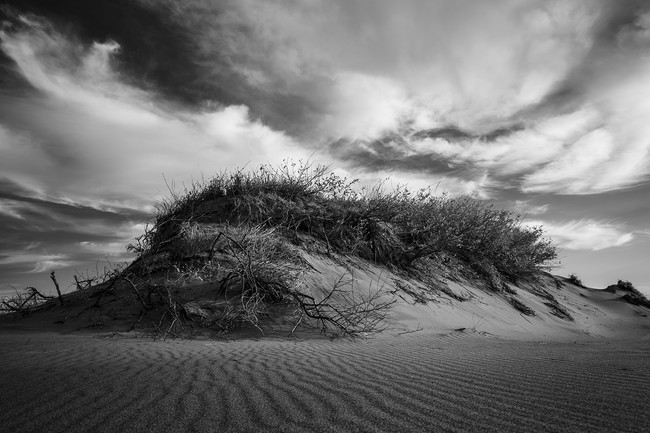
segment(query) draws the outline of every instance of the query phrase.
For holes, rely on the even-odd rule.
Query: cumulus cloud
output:
[[[546,233],[558,246],[571,250],[590,250],[594,251],[601,250],[608,248],[621,246],[630,242],[634,237],[634,233],[625,231],[624,228],[616,224],[590,219],[583,219],[564,222],[542,221],[530,221],[526,223],[531,226],[543,226]]]

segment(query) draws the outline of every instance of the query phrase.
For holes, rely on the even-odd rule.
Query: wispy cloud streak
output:
[[[624,245],[630,242],[634,239],[634,233],[626,230],[621,225],[590,219],[585,219],[581,220],[574,220],[566,222],[542,221],[528,221],[529,226],[543,226],[546,234],[557,243],[560,247],[572,250],[589,250],[596,251]]]

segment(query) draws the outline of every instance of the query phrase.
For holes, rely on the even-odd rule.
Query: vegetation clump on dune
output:
[[[94,301],[95,308],[108,293],[130,293],[132,305],[139,305],[140,311],[136,325],[146,316],[156,330],[168,335],[189,322],[226,331],[246,322],[260,329],[261,320],[277,314],[289,314],[297,327],[303,320],[317,324],[323,330],[333,330],[349,335],[377,331],[395,299],[386,297],[380,287],[359,289],[352,278],[341,277],[319,294],[304,284],[304,275],[315,270],[308,262],[310,250],[338,262],[354,259],[422,283],[459,301],[466,298],[437,286],[439,270],[481,281],[492,291],[516,295],[508,284],[539,275],[557,256],[556,248],[543,234],[542,227],[526,227],[519,216],[472,196],[436,196],[428,189],[412,191],[402,186],[389,190],[382,184],[369,188],[358,187],[357,182],[335,175],[325,166],[286,162],[278,167],[264,165],[253,171],[223,172],[207,182],[196,183],[178,193],[170,187],[171,195],[159,204],[153,223],[128,248],[138,255],[134,263],[96,284],[91,281],[76,282]],[[512,305],[531,316],[532,312],[519,301],[511,300]]]
[[[575,285],[580,287],[584,287],[582,282],[580,278],[574,273],[573,273],[569,275],[568,280],[571,283]]]
[[[358,256],[376,263],[408,269],[423,259],[446,256],[458,259],[485,273],[493,271],[513,282],[547,268],[558,255],[555,246],[543,236],[542,227],[523,227],[520,217],[509,211],[497,209],[491,203],[469,196],[452,197],[447,195],[435,196],[428,188],[413,192],[402,186],[388,192],[381,184],[371,189],[355,188],[355,182],[328,172],[327,167],[288,163],[279,167],[261,166],[258,171],[223,173],[206,183],[193,185],[181,194],[175,194],[159,207],[153,227],[130,248],[141,256],[167,250],[171,255],[187,254],[187,238],[202,239],[193,245],[195,254],[208,249],[210,226],[215,224],[246,225],[275,230],[290,238],[297,239],[298,234],[306,234],[323,241],[331,252]]]
[[[255,324],[267,304],[288,301],[299,305],[300,315],[316,319],[326,328],[330,325],[346,333],[372,330],[381,320],[391,302],[380,302],[378,293],[336,301],[346,297],[346,290],[337,284],[324,298],[318,300],[301,290],[301,274],[307,269],[298,250],[311,242],[321,245],[323,254],[359,258],[424,280],[436,264],[457,265],[486,282],[490,290],[501,291],[521,279],[533,276],[546,269],[557,256],[556,248],[543,235],[542,229],[523,226],[520,217],[509,211],[497,209],[490,203],[470,196],[452,197],[448,195],[436,196],[428,189],[413,192],[404,187],[388,190],[381,184],[369,189],[357,187],[357,183],[330,172],[327,167],[298,163],[286,163],[278,167],[264,165],[253,171],[223,172],[209,181],[195,184],[179,193],[173,191],[168,199],[160,204],[152,226],[129,248],[139,255],[129,271],[150,274],[165,269],[175,269],[177,280],[219,281],[220,294],[238,288],[230,298],[239,300],[238,306],[222,313],[221,325],[244,321]]]
[[[617,285],[609,286],[607,289],[613,290],[618,289],[626,293],[622,297],[622,299],[631,304],[645,307],[650,309],[650,301],[640,292],[635,288],[631,282],[622,280],[618,280]]]

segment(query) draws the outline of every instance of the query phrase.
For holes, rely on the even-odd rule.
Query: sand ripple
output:
[[[161,431],[198,432],[273,431],[299,432],[384,431],[551,431],[556,432],[647,431],[650,421],[650,343],[644,342],[589,341],[575,344],[503,341],[478,335],[451,336],[421,335],[387,336],[368,341],[246,341],[224,342],[202,341],[154,341],[145,339],[7,331],[0,334],[0,430],[4,432],[128,432]]]

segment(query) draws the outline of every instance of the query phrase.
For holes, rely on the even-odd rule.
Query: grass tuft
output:
[[[650,301],[640,292],[635,288],[631,282],[622,280],[618,280],[616,287],[627,293],[622,297],[625,301],[631,304],[645,307],[650,309]]]
[[[581,279],[575,274],[573,273],[569,275],[568,280],[570,283],[580,287],[584,287],[582,282]]]

